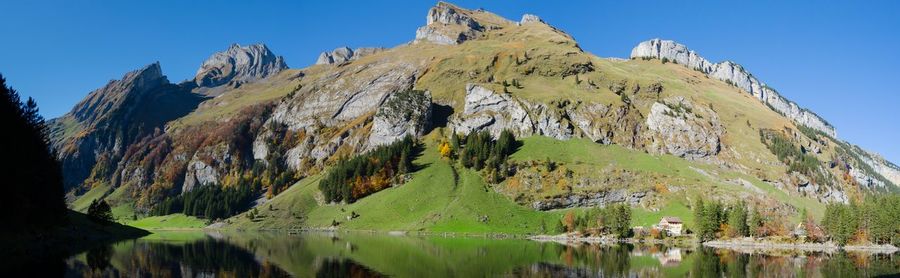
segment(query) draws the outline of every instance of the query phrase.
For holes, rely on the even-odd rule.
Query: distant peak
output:
[[[254,81],[268,77],[288,68],[283,58],[272,53],[265,44],[253,44],[246,46],[242,46],[236,43],[232,43],[226,51],[217,52],[210,56],[201,66],[198,70],[194,80],[199,87],[214,87],[230,83],[236,86],[243,83]]]

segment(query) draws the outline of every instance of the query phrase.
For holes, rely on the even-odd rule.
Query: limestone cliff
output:
[[[726,61],[718,63],[713,63],[704,58],[694,51],[683,45],[670,40],[653,39],[639,44],[633,49],[630,56],[634,59],[639,58],[647,58],[664,59],[705,73],[712,77],[729,83],[752,95],[776,111],[791,119],[800,125],[804,125],[823,132],[836,138],[836,131],[828,122],[814,113],[803,108],[782,96],[776,91],[760,81],[740,65],[730,61]]]

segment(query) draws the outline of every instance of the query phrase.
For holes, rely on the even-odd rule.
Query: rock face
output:
[[[362,48],[358,48],[354,50],[347,47],[339,47],[330,52],[322,52],[319,56],[316,62],[316,65],[329,64],[338,64],[355,60],[365,56],[386,50],[384,48],[366,47]]]
[[[779,112],[800,125],[804,125],[823,132],[836,138],[836,131],[829,123],[811,111],[801,108],[795,103],[783,97],[776,91],[767,86],[738,64],[728,61],[717,63],[710,62],[695,52],[682,45],[670,40],[653,39],[641,43],[632,50],[630,58],[645,58],[668,59],[686,67],[700,71],[712,77],[729,83],[747,92],[766,104],[773,110]]]
[[[233,87],[237,87],[244,83],[251,82],[268,77],[288,68],[283,58],[274,54],[263,44],[256,44],[243,47],[237,44],[233,44],[225,51],[215,53],[202,63],[195,76],[195,82],[198,87],[214,87],[227,84]]]
[[[563,140],[575,137],[586,137],[596,142],[605,144],[618,143],[627,146],[634,146],[640,141],[637,137],[642,125],[642,117],[638,111],[629,107],[617,107],[602,104],[565,102],[547,104],[530,102],[514,98],[508,94],[497,93],[481,85],[469,84],[466,87],[466,97],[463,111],[450,119],[449,126],[452,131],[461,134],[487,130],[494,136],[498,136],[504,130],[509,130],[518,136],[541,135]]]
[[[101,118],[109,115],[112,110],[119,106],[110,104],[119,104],[124,101],[127,94],[142,94],[158,87],[170,83],[162,73],[159,63],[157,62],[146,66],[140,69],[126,73],[120,80],[113,80],[103,87],[90,93],[87,97],[76,105],[71,112],[77,121],[89,124],[95,122]]]
[[[399,140],[408,135],[415,136],[421,136],[427,127],[432,111],[432,99],[430,93],[426,92],[410,91],[392,93],[378,109],[374,117],[372,131],[368,140],[369,148],[381,145],[389,144]]]
[[[645,122],[650,132],[645,134],[652,143],[647,147],[650,151],[658,153],[666,153],[688,159],[700,159],[715,156],[721,150],[720,138],[726,131],[719,121],[717,114],[709,108],[696,106],[682,97],[671,97],[663,102],[657,102],[652,105],[651,111]]]
[[[466,134],[483,130],[488,130],[494,136],[498,136],[504,130],[509,130],[518,135],[525,136],[534,134],[552,137],[559,139],[568,139],[572,137],[573,132],[570,125],[561,121],[558,116],[551,112],[542,103],[537,105],[514,99],[506,94],[499,94],[479,85],[470,84],[466,85],[466,94],[464,110],[460,116],[450,121],[451,129],[457,133]]]
[[[340,67],[332,74],[320,76],[296,92],[292,97],[284,99],[273,108],[272,116],[267,120],[253,144],[253,158],[266,161],[273,153],[283,157],[293,169],[299,169],[304,165],[317,165],[342,148],[354,151],[363,151],[371,145],[365,141],[372,136],[381,142],[387,142],[400,135],[402,131],[420,133],[431,106],[418,107],[419,104],[430,103],[430,97],[414,98],[408,102],[397,100],[404,105],[416,106],[414,113],[384,113],[377,117],[377,110],[384,107],[387,99],[393,94],[412,90],[416,75],[421,69],[416,65],[387,59],[381,63]],[[287,132],[303,135],[291,141],[297,142],[287,145],[272,145]],[[379,128],[368,129],[366,125],[368,117],[372,117]],[[382,121],[395,120],[409,117],[408,123]],[[404,112],[399,109],[395,110],[388,108],[389,112]],[[378,130],[383,126],[386,130]]]
[[[470,16],[470,11],[459,8],[451,4],[444,2],[440,2],[435,6],[430,9],[426,18],[426,25],[417,29],[416,34],[416,41],[426,41],[438,44],[451,45],[461,43],[479,36],[484,29],[477,21]]]
[[[626,202],[630,205],[638,205],[642,199],[647,196],[647,192],[642,192],[628,193],[624,190],[611,190],[586,194],[575,194],[564,197],[559,197],[536,201],[532,204],[532,208],[536,210],[544,211],[548,210],[578,207],[604,207],[608,205],[619,203]]]

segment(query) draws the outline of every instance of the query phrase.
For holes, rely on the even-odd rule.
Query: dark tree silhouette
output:
[[[64,200],[63,181],[59,165],[50,146],[44,119],[39,114],[36,102],[30,98],[23,103],[16,91],[7,86],[5,79],[0,74],[0,126],[4,131],[4,135],[0,137],[0,158],[3,162],[0,172],[2,179],[0,186],[0,223],[4,223],[5,232],[14,233],[50,226],[58,223],[65,218],[66,208]]]

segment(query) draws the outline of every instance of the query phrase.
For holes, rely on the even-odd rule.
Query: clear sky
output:
[[[892,161],[900,162],[900,111],[900,69],[900,1],[590,1],[565,3],[561,1],[454,1],[463,8],[483,8],[516,21],[524,13],[535,13],[552,25],[573,35],[585,50],[604,57],[627,57],[632,47],[641,41],[657,37],[681,42],[712,61],[733,60],[743,65],[755,75],[787,97],[816,112],[835,125],[841,138],[883,154]],[[393,46],[412,40],[417,27],[424,25],[426,12],[436,2],[426,1],[245,1],[22,1],[0,0],[3,16],[0,25],[0,71],[21,95],[35,97],[44,115],[50,118],[62,115],[89,92],[134,69],[159,60],[170,81],[177,82],[191,78],[202,61],[214,52],[226,49],[230,43],[266,43],[277,55],[283,55],[291,68],[301,68],[312,64],[321,51],[341,46]]]

